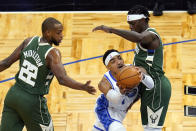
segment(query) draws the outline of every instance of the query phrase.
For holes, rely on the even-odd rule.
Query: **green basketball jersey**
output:
[[[19,67],[20,65],[19,71],[16,75],[15,77],[16,83],[15,85],[20,87],[32,94],[36,94],[43,95],[48,93],[49,91],[49,87],[54,75],[46,65],[46,57],[49,51],[54,48],[49,44],[47,43],[40,43],[40,37],[36,36],[34,37],[33,37],[27,45],[21,52],[20,56],[20,60]]]
[[[134,65],[137,66],[141,66],[145,68],[148,74],[152,76],[153,78],[157,78],[159,75],[159,77],[163,75],[164,75],[163,66],[163,45],[161,39],[159,35],[155,30],[156,29],[150,28],[149,28],[146,30],[157,35],[158,38],[159,36],[160,41],[160,45],[157,49],[153,50],[146,49],[142,47],[140,43],[137,43],[136,49],[135,50]]]

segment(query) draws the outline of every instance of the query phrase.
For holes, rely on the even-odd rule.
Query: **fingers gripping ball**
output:
[[[141,74],[138,69],[139,68],[137,68],[134,66],[127,66],[123,68],[122,67],[122,71],[121,69],[117,74],[117,83],[123,88],[133,88],[139,84],[141,80]]]

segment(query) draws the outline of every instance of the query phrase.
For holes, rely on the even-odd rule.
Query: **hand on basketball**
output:
[[[119,88],[124,88],[127,90],[121,89],[122,91],[123,92],[132,90],[134,87],[138,86],[141,81],[142,77],[142,74],[140,69],[135,67],[136,66],[128,66],[124,67],[121,71],[117,73],[116,77]]]
[[[87,81],[83,86],[84,91],[88,92],[90,94],[95,95],[96,91],[96,89],[92,86],[90,86],[90,82],[92,81]]]
[[[130,91],[131,89],[132,88],[127,88],[126,85],[120,85],[117,81],[117,86],[119,87],[121,95],[122,94],[124,94]]]
[[[134,67],[139,70],[138,71],[139,75],[140,74],[139,78],[140,76],[140,81],[142,81],[143,77],[143,75],[142,70],[138,67]]]
[[[111,29],[113,29],[111,27],[107,27],[107,26],[102,25],[100,26],[95,27],[92,31],[95,32],[93,31],[101,30],[107,33],[111,33]]]

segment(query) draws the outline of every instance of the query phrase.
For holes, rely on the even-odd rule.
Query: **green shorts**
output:
[[[21,88],[14,85],[8,92],[4,101],[4,106],[2,114],[1,127],[0,131],[22,131],[22,130],[24,126],[25,125],[28,131],[53,131],[53,127],[51,117],[49,113],[47,105],[47,101],[45,97],[38,95],[33,95],[28,93]]]
[[[171,85],[167,77],[163,76],[154,79],[154,88],[150,90],[144,86],[142,86],[141,93],[141,109],[140,107],[142,123],[144,127],[161,128],[162,128],[164,123],[168,107],[170,99],[171,93]]]

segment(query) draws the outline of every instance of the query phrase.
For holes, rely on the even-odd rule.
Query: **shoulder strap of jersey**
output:
[[[39,36],[35,36],[31,38],[31,39],[27,44],[25,48],[27,48],[32,42],[36,37],[37,37]]]
[[[158,34],[154,28],[149,28],[146,30],[154,34],[161,40],[160,35]]]
[[[44,57],[46,60],[46,58],[48,54],[54,47],[53,47],[48,43],[40,43],[41,36],[40,38],[39,36],[38,41],[38,46],[41,47],[45,48],[45,50],[46,48]]]
[[[45,55],[45,60],[49,52],[53,49],[55,48],[51,46],[46,52]]]
[[[112,75],[110,71],[109,71],[105,73],[104,76],[108,81],[111,85],[113,90],[114,88],[115,90],[116,85],[116,81],[114,77]]]

